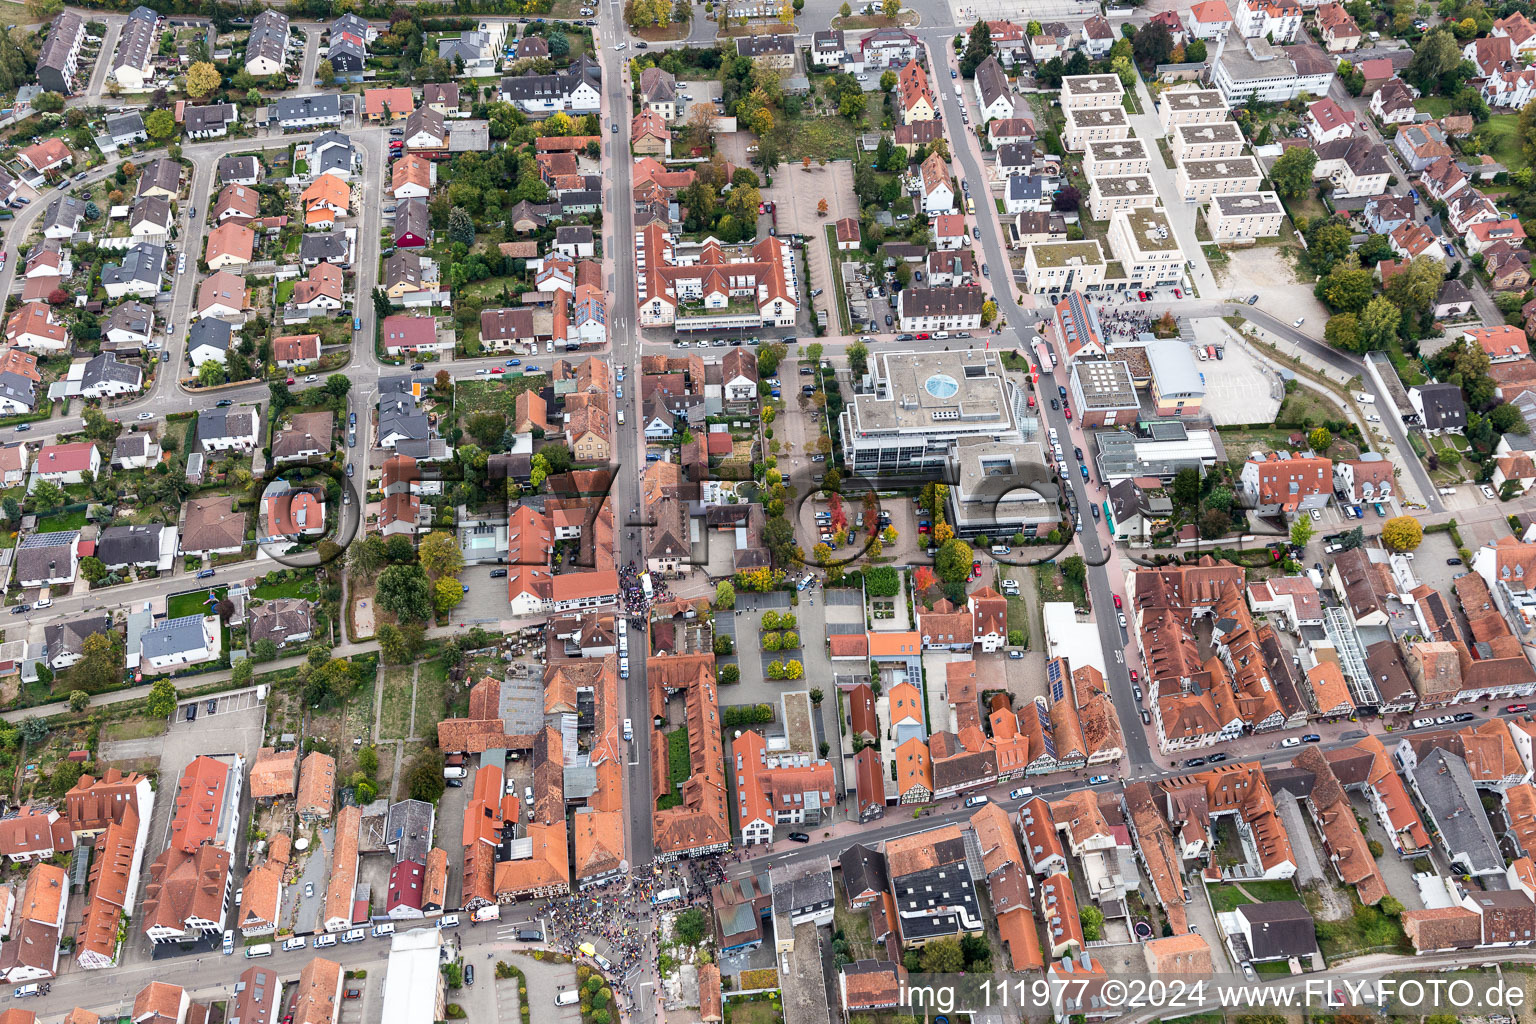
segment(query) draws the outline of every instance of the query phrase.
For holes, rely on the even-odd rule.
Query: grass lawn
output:
[[[507,374],[494,381],[462,380],[456,383],[454,397],[455,414],[465,422],[476,412],[491,411],[502,413],[509,419],[513,416],[516,397],[523,391],[540,389],[548,383],[548,376],[544,374],[533,375]]]
[[[416,729],[418,734],[426,734],[424,730],[435,727],[435,723],[447,717],[446,690],[448,679],[447,668],[440,659],[420,663],[416,687]]]
[[[1071,601],[1077,608],[1088,610],[1088,602],[1084,588],[1067,581],[1057,567],[1052,565],[1049,571],[1036,571],[1037,585],[1042,602],[1050,602]]]
[[[775,1008],[767,995],[753,997],[732,999],[726,1004],[733,1024],[781,1024],[784,1018],[781,1012]]]
[[[1489,134],[1489,154],[1512,172],[1528,166],[1518,131],[1518,114],[1493,115],[1479,131]]]
[[[101,739],[111,741],[153,738],[164,734],[168,727],[167,720],[159,718],[132,718],[125,721],[105,723],[102,728]]]
[[[1320,950],[1330,963],[1346,957],[1379,950],[1408,954],[1412,949],[1397,919],[1388,916],[1376,907],[1362,906],[1351,888],[1347,893],[1354,913],[1351,917],[1336,921],[1316,920],[1316,929]],[[1302,896],[1315,918],[1321,909],[1321,900],[1310,891]]]
[[[1261,975],[1268,975],[1287,976],[1291,974],[1290,966],[1288,961],[1268,961],[1253,965],[1255,972]]]
[[[459,289],[459,296],[485,301],[493,299],[500,301],[507,299],[509,304],[515,304],[524,289],[516,278],[509,277],[493,277],[470,283]]]
[[[386,666],[384,672],[383,691],[379,733],[380,739],[404,739],[409,733],[412,699],[412,670],[410,666]]]
[[[1218,913],[1231,911],[1242,905],[1258,902],[1274,902],[1298,899],[1297,889],[1287,880],[1257,880],[1243,883],[1209,886],[1208,891],[1213,907]]]
[[[825,230],[827,244],[827,251],[830,258],[834,289],[836,293],[835,300],[839,320],[843,334],[852,334],[846,291],[841,272],[841,254],[837,249],[836,224],[827,224]]]
[[[669,778],[669,787],[667,792],[656,801],[656,809],[661,810],[681,804],[681,799],[675,788],[691,776],[691,766],[688,733],[688,728],[684,726],[666,735]]]
[[[278,282],[275,287],[275,298],[278,305],[282,305],[291,300],[296,284],[295,280],[290,279]]]
[[[850,946],[849,952],[854,960],[874,959],[875,955],[875,948],[872,937],[868,914],[862,911],[855,911],[848,909],[844,895],[837,898],[834,905],[834,930],[841,933]]]
[[[167,618],[176,618],[185,616],[210,614],[210,606],[206,602],[208,591],[199,590],[171,597],[167,603]],[[211,591],[217,599],[222,600],[227,594],[227,587],[221,587]]]
[[[258,600],[272,600],[280,598],[311,597],[318,597],[318,588],[312,580],[290,580],[274,584],[262,584],[253,590],[251,596]]]
[[[52,516],[39,520],[36,532],[43,533],[68,531],[82,529],[86,524],[86,515],[85,510],[76,512]]]
[[[1426,95],[1415,99],[1414,106],[1417,111],[1429,113],[1434,118],[1440,118],[1452,112],[1452,98],[1444,96],[1432,96]]]
[[[1330,408],[1313,392],[1308,389],[1299,386],[1286,396],[1279,413],[1276,418],[1277,423],[1295,424],[1299,425],[1307,423],[1320,424],[1326,419],[1334,418],[1337,414]]]

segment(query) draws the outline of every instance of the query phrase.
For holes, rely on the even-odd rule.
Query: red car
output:
[[[1133,683],[1137,682],[1139,678],[1137,670],[1131,669],[1129,673],[1130,678]]]
[[[1179,288],[1175,288],[1174,291],[1175,297],[1179,299],[1183,299],[1182,290]]]
[[[1516,714],[1523,713],[1528,710],[1528,706],[1523,703],[1508,704],[1504,709],[1505,713]]]
[[[927,332],[920,332],[915,335],[915,340],[923,341],[924,340],[930,340],[931,335]]]
[[[930,527],[926,524],[919,524],[918,529],[918,533],[929,533]]]
[[[1120,595],[1116,594],[1113,597],[1114,604],[1117,609],[1122,608],[1122,601]]]
[[[1063,406],[1063,407],[1065,417],[1069,422],[1072,418],[1072,411],[1070,406]]]
[[[285,384],[292,385],[296,383],[295,377],[290,376],[286,378]]]
[[[981,564],[979,560],[974,560],[972,567],[972,575],[979,575],[981,568]]]
[[[493,374],[502,374],[505,372],[504,368],[499,366],[491,368],[490,373]]]

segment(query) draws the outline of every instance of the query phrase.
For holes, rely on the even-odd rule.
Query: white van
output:
[[[246,947],[245,955],[251,959],[265,957],[271,955],[273,951],[271,943],[265,943]]]
[[[966,799],[965,806],[968,808],[983,806],[989,803],[989,798],[984,795],[975,795]]]
[[[362,928],[354,928],[342,935],[341,940],[344,943],[353,943],[361,941],[366,937],[366,931]]]
[[[292,951],[306,948],[307,944],[307,939],[303,937],[294,937],[288,939],[283,942],[282,947],[283,951]]]
[[[396,926],[392,923],[384,923],[376,925],[372,928],[372,936],[376,938],[385,937],[394,934]]]
[[[1006,555],[1010,553],[1011,549],[1010,547],[1002,545],[995,545],[990,548],[991,555]]]
[[[629,661],[627,656],[620,658],[620,670],[619,672],[621,679],[629,679]]]
[[[53,603],[51,599],[51,594],[50,589],[44,588],[40,593],[38,600],[33,605],[34,609],[39,609],[51,607]]]
[[[621,657],[627,657],[627,630],[621,628],[618,637],[618,650]]]
[[[457,914],[450,914],[444,916],[438,921],[438,929],[446,929],[459,927],[460,919]]]
[[[1021,787],[1010,791],[1010,799],[1028,799],[1033,797],[1033,791],[1032,787]]]
[[[632,719],[626,718],[623,723],[623,739],[630,742],[633,738]]]
[[[619,409],[617,412],[617,420],[620,426],[625,424],[625,413],[623,409]]]
[[[315,936],[314,947],[318,949],[337,945],[338,940],[337,936],[333,934],[324,934]]]
[[[579,993],[575,990],[565,990],[556,995],[554,1002],[558,1006],[566,1006],[573,1005],[579,1002]]]

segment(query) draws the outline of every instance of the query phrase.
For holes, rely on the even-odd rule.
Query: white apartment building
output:
[[[1176,185],[1185,202],[1196,202],[1218,195],[1256,192],[1262,179],[1262,171],[1257,161],[1251,155],[1233,158],[1217,160],[1197,160],[1180,163],[1176,171]]]
[[[1116,74],[1091,74],[1064,77],[1061,86],[1061,105],[1064,110],[1079,108],[1123,107],[1124,87]]]
[[[1284,48],[1272,45],[1263,38],[1252,38],[1242,41],[1228,40],[1213,67],[1213,83],[1228,103],[1237,104],[1253,99],[1263,102],[1285,102],[1303,95],[1326,96],[1334,75],[1334,64],[1322,50],[1313,43]]]
[[[1216,89],[1182,88],[1169,91],[1163,94],[1158,104],[1158,115],[1165,135],[1171,135],[1177,125],[1201,124],[1227,121],[1230,117],[1228,105],[1222,94]]]
[[[1106,261],[1098,242],[1093,240],[1043,243],[1029,246],[1025,253],[1026,287],[1031,293],[1049,295],[1053,302],[1073,290],[1088,292],[1102,289],[1106,276]]]
[[[1116,176],[1148,174],[1150,169],[1150,159],[1144,140],[1133,137],[1114,141],[1094,142],[1087,144],[1083,165],[1084,176],[1090,180],[1097,176]]]
[[[1154,286],[1176,284],[1181,280],[1184,256],[1166,213],[1159,209],[1140,208],[1112,214],[1107,236],[1112,257],[1121,263],[1130,286],[1134,288],[1150,288]]]
[[[1130,137],[1131,131],[1126,112],[1122,106],[1109,107],[1067,108],[1065,114],[1064,144],[1070,151],[1083,151],[1090,142],[1123,140]]]
[[[1150,176],[1144,174],[1121,176],[1099,176],[1091,179],[1088,206],[1091,219],[1101,221],[1107,220],[1116,211],[1155,206],[1158,199],[1155,186]]]
[[[1206,221],[1214,242],[1232,242],[1245,243],[1278,235],[1284,218],[1284,209],[1276,193],[1269,191],[1214,196],[1206,208]]]
[[[899,293],[897,306],[900,329],[904,332],[966,330],[980,329],[981,324],[981,312],[985,297],[979,288],[953,287],[918,288],[908,287]]]
[[[1244,139],[1241,130],[1235,121],[1174,126],[1171,149],[1175,161],[1179,163],[1190,161],[1229,158],[1241,155],[1244,147]]]
[[[1277,43],[1285,43],[1295,40],[1301,28],[1303,9],[1298,0],[1236,0],[1230,5],[1236,26],[1243,37],[1272,39]]]

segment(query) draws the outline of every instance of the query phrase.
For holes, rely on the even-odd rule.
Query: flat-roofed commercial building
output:
[[[1335,71],[1333,63],[1316,44],[1305,43],[1287,47],[1273,46],[1265,38],[1242,39],[1242,45],[1227,44],[1214,64],[1212,83],[1229,102],[1285,102],[1303,95],[1326,96]]]
[[[1082,428],[1109,426],[1135,422],[1139,412],[1139,401],[1128,364],[1123,360],[1090,360],[1073,363],[1070,390]]]
[[[1058,482],[1047,464],[1042,445],[1031,440],[1023,443],[965,439],[952,447],[949,462],[953,482],[948,494],[952,524],[960,537],[973,538],[978,536],[1005,537],[1020,531],[1033,538],[1038,530],[1047,533],[1062,520]]]
[[[1188,344],[1179,339],[1157,339],[1147,344],[1144,349],[1151,371],[1151,395],[1155,413],[1159,416],[1198,416],[1201,410],[1205,388],[1204,376],[1199,370]]]
[[[1090,180],[1097,176],[1119,176],[1149,173],[1150,159],[1145,143],[1141,139],[1133,137],[1119,140],[1087,143],[1083,165],[1084,176]]]
[[[1068,150],[1081,151],[1092,141],[1112,141],[1130,138],[1131,131],[1126,112],[1122,106],[1104,107],[1066,108],[1065,113],[1065,124],[1064,141]]]
[[[1219,91],[1214,89],[1178,89],[1163,93],[1158,103],[1159,120],[1166,135],[1171,135],[1176,126],[1221,122],[1228,120],[1230,116],[1227,102]]]
[[[1116,74],[1091,74],[1063,77],[1060,96],[1063,109],[1123,106],[1124,87]]]
[[[1186,202],[1196,202],[1215,196],[1258,191],[1263,174],[1257,161],[1251,155],[1214,160],[1193,160],[1179,163],[1175,177],[1176,187]]]
[[[1101,290],[1106,276],[1106,261],[1098,242],[1094,240],[1040,243],[1029,246],[1025,253],[1026,288],[1033,293],[1050,295],[1052,303],[1065,294],[1074,290],[1089,292]]]
[[[1113,258],[1121,263],[1129,287],[1150,288],[1158,285],[1177,284],[1181,279],[1185,258],[1165,211],[1142,208],[1118,212],[1111,217],[1108,233],[1108,240]]]
[[[1098,176],[1091,179],[1088,206],[1091,219],[1100,221],[1107,220],[1117,211],[1156,206],[1158,198],[1151,176],[1144,174],[1118,176]]]
[[[1234,157],[1243,154],[1244,138],[1238,125],[1231,121],[1174,126],[1171,149],[1176,162]]]
[[[967,440],[1017,444],[1023,440],[1020,423],[1028,414],[1025,396],[1006,375],[996,351],[883,352],[869,360],[874,390],[854,396],[839,418],[846,465],[854,471],[869,474],[890,474],[942,467],[949,458],[953,444]]]
[[[1276,193],[1271,191],[1239,193],[1214,197],[1206,209],[1206,220],[1214,242],[1249,242],[1278,235],[1284,218],[1284,209]]]

